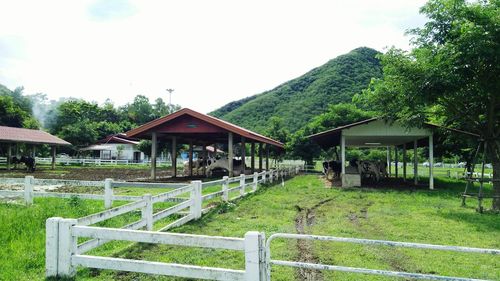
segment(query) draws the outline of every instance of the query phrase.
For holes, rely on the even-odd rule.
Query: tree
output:
[[[500,0],[471,1],[459,0],[431,0],[420,9],[429,19],[424,27],[411,30],[413,49],[409,52],[393,48],[380,57],[383,65],[383,78],[373,80],[369,88],[363,94],[362,98],[377,109],[382,116],[401,121],[409,126],[419,126],[432,118],[439,120],[445,125],[476,133],[487,143],[487,158],[493,163],[494,193],[497,198],[493,200],[493,209],[500,210],[500,54]]]

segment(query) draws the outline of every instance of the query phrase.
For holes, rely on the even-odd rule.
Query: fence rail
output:
[[[380,240],[363,239],[328,236],[309,235],[281,233],[277,233],[270,236],[266,243],[266,252],[267,280],[271,280],[271,265],[276,265],[293,267],[310,269],[336,271],[388,276],[406,278],[434,280],[453,281],[478,281],[482,279],[444,276],[430,274],[412,273],[362,268],[361,268],[320,264],[292,261],[275,260],[271,259],[271,242],[278,238],[306,240],[328,241],[368,245],[374,245],[423,249],[472,253],[500,255],[500,249],[491,249],[475,248],[458,246],[440,245],[404,242]]]
[[[192,220],[200,218],[210,207],[203,209],[203,203],[220,197],[224,201],[234,200],[256,191],[259,183],[272,182],[280,177],[283,182],[285,177],[295,175],[300,169],[293,167],[277,171],[273,170],[230,178],[226,176],[221,180],[210,182],[193,181],[189,184],[154,196],[147,194],[137,201],[78,219],[48,218],[46,225],[46,268],[47,276],[75,276],[75,265],[97,268],[160,274],[182,277],[221,280],[262,280],[265,276],[261,250],[264,243],[264,235],[257,232],[249,232],[242,238],[213,237],[196,235],[163,233],[161,232],[184,224]],[[237,270],[151,262],[84,255],[88,251],[113,240],[153,243],[232,250],[244,251],[246,263],[245,270]],[[121,228],[101,228],[92,225],[139,209],[141,210],[141,219]],[[174,214],[180,214],[184,216],[157,230],[152,232],[154,223]],[[171,201],[173,199],[181,199],[180,203],[154,213],[152,204]],[[111,193],[113,182],[109,179],[104,182],[105,190],[105,195]],[[202,195],[203,188],[221,186],[221,190]],[[92,239],[77,245],[78,237],[90,238]],[[240,191],[236,197],[229,198],[229,193],[236,190]],[[238,181],[238,186],[229,188],[230,184]],[[262,279],[254,279],[260,274]],[[145,227],[146,231],[137,229]],[[183,195],[189,193],[189,197]],[[180,198],[176,196],[185,196]]]

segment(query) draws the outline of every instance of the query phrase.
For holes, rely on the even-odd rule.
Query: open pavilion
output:
[[[329,130],[309,136],[309,138],[325,149],[336,146],[340,146],[342,169],[341,174],[343,187],[347,185],[345,178],[346,172],[346,147],[363,147],[367,148],[384,147],[388,149],[387,158],[388,165],[390,173],[390,148],[394,147],[396,159],[395,174],[397,178],[398,172],[397,154],[399,149],[402,148],[403,158],[403,180],[406,181],[407,177],[407,149],[413,147],[414,152],[413,167],[414,184],[418,184],[418,168],[417,147],[429,147],[429,188],[434,189],[434,134],[436,129],[445,129],[475,137],[479,135],[454,129],[447,128],[427,123],[421,128],[408,128],[397,122],[390,123],[380,118],[372,118]]]
[[[16,148],[16,156],[18,152],[18,144],[27,144],[32,146],[31,152],[33,159],[35,154],[35,147],[38,145],[47,145],[51,146],[51,155],[52,159],[51,164],[52,169],[55,169],[56,147],[61,146],[67,146],[72,144],[64,140],[50,134],[46,132],[39,130],[20,128],[14,127],[0,126],[0,142],[7,144],[7,168],[9,171],[11,167],[12,153],[12,148],[15,144]]]
[[[245,159],[246,155],[246,144],[250,142],[251,170],[252,174],[256,169],[255,156],[255,146],[259,145],[259,158],[258,169],[260,172],[263,168],[263,152],[266,152],[265,170],[269,169],[269,152],[271,148],[282,150],[284,149],[283,144],[277,141],[246,129],[211,116],[197,112],[188,108],[184,108],[176,112],[149,122],[137,128],[130,130],[125,134],[129,137],[152,140],[151,155],[151,179],[156,180],[156,161],[158,142],[171,142],[171,148],[173,177],[177,177],[177,163],[176,159],[177,151],[177,145],[182,144],[189,144],[189,175],[193,176],[193,145],[202,146],[202,155],[206,158],[206,147],[210,145],[217,149],[217,144],[227,144],[228,159],[233,159],[234,155],[233,150],[233,145],[238,143],[241,147],[241,159]],[[233,176],[233,162],[228,160],[229,164],[228,170],[229,176]],[[245,173],[243,167],[241,173]]]

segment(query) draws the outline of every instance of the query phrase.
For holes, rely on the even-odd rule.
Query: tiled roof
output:
[[[70,143],[46,132],[39,130],[28,129],[4,126],[0,126],[0,142],[28,143],[40,144],[63,145],[71,145]]]

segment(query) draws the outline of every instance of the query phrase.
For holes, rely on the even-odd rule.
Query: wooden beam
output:
[[[194,141],[190,140],[189,145],[189,167],[189,175],[190,177],[193,176],[193,142]]]
[[[241,170],[241,174],[245,174],[246,152],[246,147],[245,138],[243,137],[241,137],[241,157],[242,163]]]
[[[268,171],[270,167],[269,166],[270,149],[270,145],[268,144],[266,144],[266,170]]]
[[[432,133],[429,137],[429,189],[434,189],[434,177],[433,175],[434,157],[433,148],[434,150],[433,141],[433,136]]]
[[[417,185],[418,183],[418,156],[417,145],[417,140],[414,140],[414,184]]]
[[[157,141],[157,134],[156,132],[152,132],[152,137],[151,142],[152,140],[151,153],[151,178],[152,180],[156,180],[156,167]]]
[[[259,168],[258,166],[259,172],[262,172],[263,166],[263,143],[259,143]]]
[[[253,174],[255,171],[255,143],[253,140],[251,143],[251,173]]]
[[[177,140],[176,136],[173,136],[172,139],[171,155],[173,176],[175,178],[177,175]]]
[[[341,172],[342,178],[344,174],[345,176],[345,170],[346,154],[345,137],[341,131],[341,144],[340,148],[341,150]]]
[[[228,166],[229,172],[228,170],[229,176],[229,177],[233,177],[233,156],[234,158],[233,151],[233,134],[234,133],[230,132],[228,134]]]
[[[12,144],[10,143],[8,143],[7,150],[7,170],[11,170],[12,151]]]
[[[407,174],[407,153],[406,144],[403,144],[403,181],[406,182]]]
[[[52,156],[51,163],[51,169],[54,170],[55,170],[56,160],[56,147],[55,145],[51,147]]]
[[[395,176],[397,179],[398,175],[398,147],[396,146],[394,146],[395,158]]]

